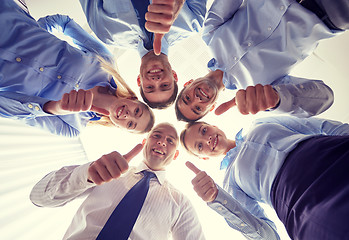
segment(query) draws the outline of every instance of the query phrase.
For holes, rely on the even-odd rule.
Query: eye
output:
[[[169,144],[174,144],[173,140],[170,138],[168,138],[167,141]]]
[[[157,139],[161,138],[161,135],[159,134],[154,134],[153,137]]]
[[[201,108],[198,106],[195,107],[196,110],[201,111]]]
[[[170,85],[168,84],[164,84],[160,87],[166,88]]]
[[[203,151],[202,150],[202,146],[203,147],[202,143],[199,143],[197,146],[199,152]]]
[[[130,129],[132,127],[133,123],[132,121],[131,121],[127,123],[127,129]]]
[[[190,97],[187,95],[186,94],[185,99],[188,101],[190,101]]]
[[[152,89],[154,87],[152,86],[147,86],[144,88],[148,89]]]
[[[137,107],[134,112],[136,116],[140,111],[140,108],[138,107]]]
[[[205,126],[202,130],[202,135],[205,135],[206,131],[207,133],[207,128]]]

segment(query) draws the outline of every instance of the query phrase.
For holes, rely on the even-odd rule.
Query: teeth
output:
[[[160,150],[154,149],[153,151],[162,155],[165,155],[163,154],[165,153]]]
[[[199,89],[200,93],[207,98],[208,98],[208,95],[206,94],[204,94],[206,93],[201,90],[203,89]]]
[[[124,108],[120,109],[117,115],[119,117],[121,114],[123,109]]]
[[[157,73],[162,71],[159,69],[155,69],[157,70],[150,70],[149,73]]]

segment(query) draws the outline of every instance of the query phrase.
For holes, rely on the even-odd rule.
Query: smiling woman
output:
[[[149,131],[155,122],[150,109],[145,105],[138,101],[135,94],[122,79],[118,73],[109,66],[113,64],[112,55],[105,46],[86,32],[68,16],[58,14],[41,18],[38,22],[28,15],[12,0],[1,1],[0,17],[5,19],[1,28],[4,33],[0,39],[0,45],[2,50],[0,62],[0,68],[2,76],[0,80],[0,98],[1,107],[0,116],[9,118],[22,120],[29,125],[41,128],[55,134],[67,136],[77,136],[90,120],[98,121],[98,114],[107,118],[116,116],[115,110],[110,107],[122,104],[126,106],[136,105],[142,108],[142,116],[127,113],[123,115],[123,119],[130,118],[128,125],[118,121],[114,121],[115,125],[142,133]],[[76,48],[50,34],[50,31],[55,28],[73,38],[76,44]]]

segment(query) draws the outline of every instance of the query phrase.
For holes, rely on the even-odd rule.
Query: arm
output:
[[[263,210],[255,200],[247,196],[241,189],[234,185],[233,197],[218,186],[215,183],[211,177],[206,174],[206,172],[202,171],[190,162],[186,162],[187,167],[193,171],[196,175],[192,182],[194,189],[201,198],[214,210],[223,216],[226,220],[229,226],[239,231],[247,238],[252,240],[263,239],[279,240],[280,239],[276,231],[274,223],[266,217]]]
[[[84,123],[82,123],[85,119],[86,123],[90,117],[87,113],[76,114],[72,114],[64,116],[58,116],[47,113],[42,109],[46,103],[50,100],[35,96],[29,96],[17,93],[11,92],[0,92],[0,116],[17,120],[22,120],[27,124],[33,126],[41,128],[54,134],[72,137],[72,136],[76,136],[80,133],[80,129],[83,127]]]
[[[186,197],[182,195],[182,202],[179,207],[180,208],[180,212],[178,217],[175,222],[174,227],[173,225],[171,231],[172,233],[172,239],[175,240],[183,240],[188,239],[203,240],[205,239],[200,222],[194,208],[191,203]]]
[[[93,52],[101,56],[107,60],[111,61],[112,55],[106,47],[98,40],[88,33],[78,24],[72,19],[69,16],[56,14],[57,15],[52,15],[41,18],[38,20],[38,24],[43,28],[50,31],[54,28],[66,35],[72,38],[74,43],[82,50],[86,52]]]
[[[218,1],[214,1],[210,9],[208,10],[204,24],[204,30],[202,38],[207,43],[209,42],[211,37],[212,37],[213,32],[217,29],[229,19],[233,18],[234,15],[238,10],[243,2],[243,0],[238,0],[234,1],[228,0],[220,0]]]
[[[272,85],[279,95],[280,101],[279,106],[274,109],[274,113],[287,113],[299,117],[308,117],[317,115],[323,112],[329,108],[332,104],[334,100],[333,90],[321,81],[317,80],[312,80],[294,77],[290,76],[286,76],[280,80],[273,82]]]
[[[62,206],[76,198],[81,197],[89,193],[95,185],[94,183],[89,183],[87,180],[88,174],[88,170],[90,163],[79,166],[72,166],[64,167],[57,171],[52,172],[47,175],[36,184],[33,188],[30,194],[30,200],[36,205],[42,207],[57,207]]]
[[[218,191],[217,197],[213,201],[208,203],[208,206],[224,217],[230,227],[241,232],[247,239],[255,240],[258,239],[280,239],[276,231],[274,223],[265,216],[263,211],[257,202],[252,199],[248,198],[249,199],[246,203],[248,202],[248,209],[252,209],[256,212],[258,212],[258,217],[252,214],[229,194],[217,185]]]

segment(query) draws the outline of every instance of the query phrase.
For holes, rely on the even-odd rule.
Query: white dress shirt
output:
[[[43,206],[56,207],[64,205],[76,198],[87,195],[87,197],[78,210],[63,238],[64,239],[95,239],[109,218],[115,208],[125,195],[143,176],[140,172],[149,169],[143,162],[137,167],[131,167],[128,172],[117,179],[99,186],[87,182],[87,170],[90,163],[84,165],[64,167],[47,175],[35,185],[31,193],[30,197],[33,203],[38,206]],[[201,226],[195,211],[189,200],[180,192],[171,185],[165,178],[165,171],[155,171],[157,178],[151,178],[150,183],[149,190],[143,206],[129,238],[133,240],[153,240],[157,239],[161,240],[168,239],[171,234],[174,240],[192,239],[193,240],[204,239]]]

